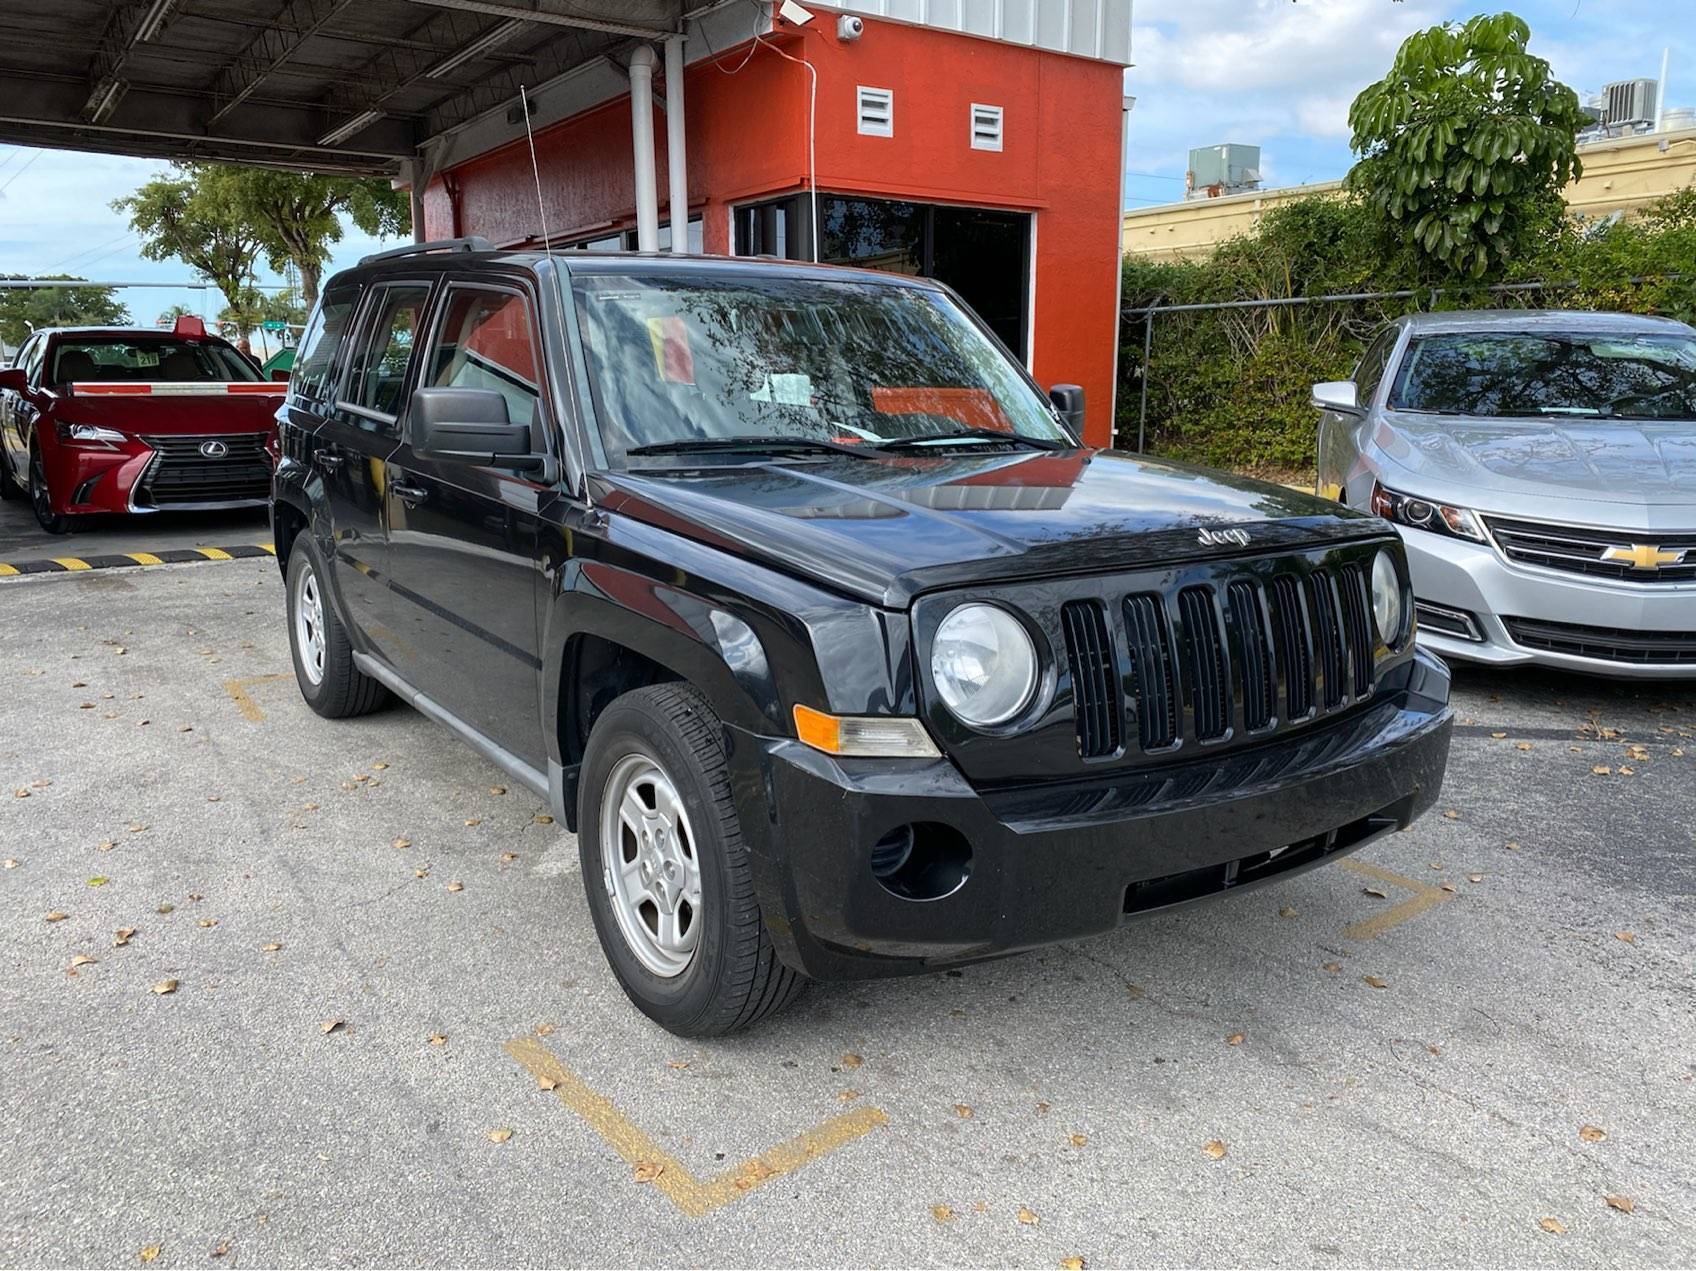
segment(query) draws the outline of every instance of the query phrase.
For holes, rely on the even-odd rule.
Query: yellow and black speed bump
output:
[[[138,552],[32,559],[10,562],[0,562],[0,577],[119,568],[229,560],[275,555],[275,547],[270,544],[238,544],[232,546],[170,549],[153,552]]]

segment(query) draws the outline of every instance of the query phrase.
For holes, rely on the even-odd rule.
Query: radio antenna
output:
[[[520,94],[525,130],[532,168],[544,252],[553,273],[561,307],[568,303],[562,279],[555,265],[541,183],[526,86],[521,85]],[[591,509],[595,506],[588,471],[592,453],[587,434],[587,423],[574,411],[569,414],[579,423],[580,459],[583,471],[583,496],[587,507]]]

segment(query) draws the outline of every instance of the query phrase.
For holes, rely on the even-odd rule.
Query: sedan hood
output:
[[[1390,412],[1377,424],[1372,441],[1383,456],[1413,478],[1411,492],[1430,498],[1449,498],[1499,511],[1517,510],[1501,505],[1501,499],[1567,499],[1645,505],[1696,504],[1696,423],[1635,420],[1449,417]],[[1467,491],[1493,492],[1498,498]]]
[[[889,607],[902,607],[921,591],[972,583],[1137,567],[1218,555],[1238,555],[1387,533],[1384,522],[1281,486],[1114,452],[1079,449],[1057,452],[845,457],[596,474],[601,506]],[[1206,531],[1246,532],[1248,546]]]

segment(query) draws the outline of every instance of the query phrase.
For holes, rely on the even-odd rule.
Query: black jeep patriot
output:
[[[1044,392],[948,289],[915,277],[749,260],[500,252],[460,239],[380,254],[331,279],[304,335],[284,408],[272,507],[296,677],[310,707],[332,719],[370,712],[392,694],[438,720],[539,795],[578,837],[588,905],[612,970],[637,1007],[674,1033],[706,1036],[746,1026],[790,1001],[808,978],[852,978],[937,968],[1112,929],[1129,917],[1259,884],[1336,858],[1412,821],[1437,798],[1449,744],[1448,672],[1416,647],[1404,551],[1387,523],[1286,489],[1080,444],[1081,389]]]

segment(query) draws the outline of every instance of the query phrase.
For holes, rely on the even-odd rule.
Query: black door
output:
[[[383,493],[388,477],[387,462],[399,445],[399,413],[404,397],[414,338],[428,300],[428,283],[394,283],[372,288],[365,300],[339,395],[327,409],[316,435],[312,464],[322,475],[332,524],[334,580],[354,624],[367,643],[389,660],[399,662],[404,652],[388,625],[389,605],[387,593],[389,554],[383,523]]]
[[[414,686],[521,760],[541,771],[547,758],[540,712],[540,646],[537,611],[539,514],[553,490],[512,470],[427,457],[413,447],[414,438],[403,430],[402,444],[391,458],[386,489],[393,623],[401,643],[416,655],[402,671]],[[420,358],[419,385],[497,390],[506,398],[509,420],[532,422],[534,450],[548,451],[549,426],[541,406],[539,345],[531,294],[514,286],[450,285],[438,305],[427,357]]]

